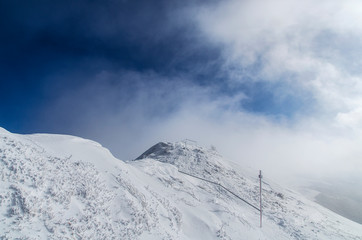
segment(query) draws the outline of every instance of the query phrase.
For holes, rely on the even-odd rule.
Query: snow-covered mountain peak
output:
[[[163,156],[166,160],[167,158],[171,153],[174,149],[174,147],[172,143],[168,142],[160,142],[154,145],[137,158],[135,159],[138,160],[148,158],[155,158],[153,159],[159,158],[163,158]]]
[[[183,141],[181,142],[172,143],[168,142],[160,142],[156,144],[149,149],[135,160],[150,159],[159,161],[165,163],[171,164],[177,167],[180,171],[197,174],[200,176],[208,177],[225,174],[227,172],[233,171],[232,169],[227,161],[223,159],[221,155],[213,148],[207,149],[203,147],[199,146],[196,143]]]
[[[156,144],[150,148],[135,160],[138,160],[148,158],[152,158],[158,160],[162,162],[172,163],[177,162],[178,159],[183,156],[192,157],[203,155],[207,158],[206,154],[207,155],[218,155],[215,149],[206,149],[192,142],[182,141],[173,143],[169,142],[160,142]]]

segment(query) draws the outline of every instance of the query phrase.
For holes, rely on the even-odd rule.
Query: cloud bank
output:
[[[362,29],[362,7],[359,1],[349,0],[345,1],[327,0],[317,1],[277,0],[186,1],[183,5],[171,1],[161,1],[155,5],[149,3],[117,2],[109,1],[105,4],[82,2],[73,6],[72,12],[65,5],[57,10],[68,13],[49,16],[52,11],[41,10],[40,18],[20,26],[28,31],[32,41],[15,38],[30,57],[34,55],[29,49],[38,49],[39,57],[21,59],[22,51],[17,51],[12,61],[23,61],[27,68],[37,70],[42,81],[39,88],[46,100],[29,123],[32,129],[78,135],[99,141],[121,159],[126,160],[134,158],[158,141],[177,141],[189,138],[197,141],[202,145],[215,145],[220,152],[232,161],[264,170],[274,177],[291,174],[314,175],[362,172],[361,156],[362,110],[362,73],[361,69]],[[28,20],[33,18],[34,12],[24,12]],[[45,59],[52,63],[37,66]],[[4,52],[11,55],[16,50],[12,49]],[[73,20],[80,15],[81,22]]]
[[[229,80],[238,83],[245,81],[280,82],[288,84],[288,89],[284,89],[277,94],[293,94],[298,91],[310,93],[316,100],[315,104],[319,104],[314,114],[326,116],[337,124],[355,128],[359,131],[361,124],[360,112],[362,104],[361,58],[360,60],[362,30],[361,17],[362,7],[360,1],[313,1],[279,0],[275,1],[263,0],[256,1],[228,1],[206,8],[200,8],[196,18],[200,25],[201,30],[209,41],[220,44],[224,50],[224,69],[230,76]]]
[[[97,140],[107,147],[119,158],[123,160],[129,160],[135,158],[152,145],[160,141],[178,141],[186,139],[191,139],[206,147],[213,145],[228,159],[247,167],[266,170],[272,178],[285,178],[296,174],[304,176],[316,176],[332,174],[342,174],[361,171],[362,167],[359,157],[362,153],[360,146],[362,139],[346,133],[338,128],[312,118],[304,118],[297,121],[286,119],[282,120],[248,112],[240,108],[240,103],[244,101],[246,95],[240,94],[231,96],[221,95],[211,87],[200,86],[181,78],[169,79],[152,72],[142,73],[122,71],[116,73],[101,72],[93,81],[65,93],[52,103],[38,120],[48,124],[50,129],[53,125],[65,127],[59,132],[66,132]]]

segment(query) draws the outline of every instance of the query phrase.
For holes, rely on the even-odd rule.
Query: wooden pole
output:
[[[260,169],[259,173],[260,187],[260,228],[262,228],[262,173]]]

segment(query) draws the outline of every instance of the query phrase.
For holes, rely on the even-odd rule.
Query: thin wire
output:
[[[180,170],[178,170],[180,173],[196,178],[213,184],[218,185],[227,191],[247,204],[260,212],[260,209],[247,201],[236,194],[219,183],[214,182],[197,176],[193,175],[189,173],[184,172]]]

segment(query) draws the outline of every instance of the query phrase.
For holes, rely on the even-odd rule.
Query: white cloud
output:
[[[207,41],[220,44],[224,49],[225,68],[230,74],[230,81],[241,81],[250,80],[250,73],[244,69],[256,66],[261,70],[253,73],[252,79],[259,81],[287,81],[311,93],[318,101],[320,115],[329,115],[334,123],[339,124],[335,120],[339,113],[354,111],[362,106],[362,72],[357,70],[356,63],[362,63],[357,53],[361,53],[362,41],[362,2],[353,0],[342,1],[332,0],[324,0],[316,2],[311,0],[304,1],[292,0],[246,0],[241,1],[231,0],[220,2],[216,5],[200,8],[196,20]]]
[[[360,149],[362,139],[351,138],[343,133],[312,119],[305,119],[297,123],[292,123],[287,120],[275,122],[267,117],[250,113],[240,110],[239,103],[246,96],[242,94],[234,96],[224,96],[216,94],[212,88],[201,87],[183,79],[174,78],[170,79],[151,72],[147,73],[123,72],[115,73],[102,72],[87,85],[71,90],[49,106],[48,110],[44,112],[47,122],[60,126],[68,124],[65,129],[71,128],[71,133],[99,141],[121,159],[126,160],[135,158],[152,145],[160,141],[179,141],[185,139],[192,139],[204,146],[214,145],[225,157],[246,167],[250,166],[256,169],[260,168],[266,171],[269,176],[283,178],[294,174],[311,175],[316,175],[346,171],[362,171],[362,164],[357,160],[362,153]]]
[[[240,103],[248,97],[242,93],[228,97],[222,96],[210,86],[202,87],[193,83],[188,76],[178,77],[165,77],[153,72],[143,73],[121,71],[117,73],[103,72],[94,79],[90,79],[89,84],[69,92],[50,105],[45,114],[46,118],[53,117],[54,124],[61,125],[66,122],[73,126],[72,133],[97,140],[111,149],[114,154],[124,160],[136,157],[153,144],[159,141],[177,141],[189,138],[196,140],[202,145],[215,145],[218,150],[228,158],[241,164],[263,169],[271,176],[283,176],[287,174],[311,174],[316,175],[343,171],[348,172],[357,171],[362,172],[362,164],[360,160],[362,139],[356,132],[361,129],[362,83],[362,71],[352,64],[346,64],[350,58],[358,63],[360,55],[353,56],[355,51],[360,52],[361,43],[355,40],[362,38],[362,7],[359,1],[340,1],[255,0],[251,1],[222,1],[215,5],[190,11],[197,14],[196,20],[204,36],[205,44],[219,44],[224,50],[224,69],[229,75],[230,84],[237,84],[242,81],[281,82],[292,89],[281,89],[296,95],[305,90],[318,101],[315,104],[318,111],[308,116],[300,116],[292,121],[285,119],[275,121],[267,116],[241,110]],[[60,116],[67,111],[71,116]],[[254,66],[259,70],[249,72]]]
[[[362,129],[362,108],[357,108],[352,111],[343,113],[338,113],[337,117],[336,118],[339,123],[343,126],[351,127],[355,129],[358,128],[358,129]],[[361,131],[357,132],[360,133],[361,133]]]

